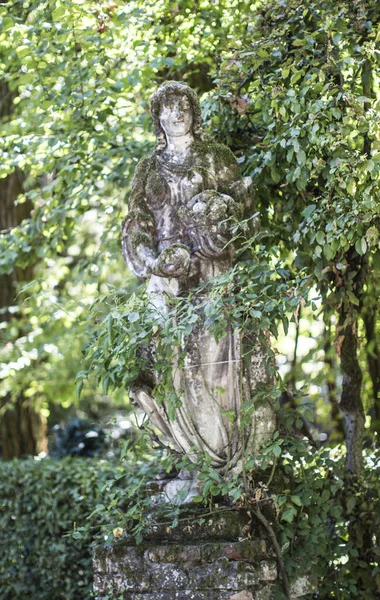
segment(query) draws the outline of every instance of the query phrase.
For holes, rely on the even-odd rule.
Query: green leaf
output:
[[[320,244],[322,247],[325,241],[325,236],[324,232],[320,231],[318,231],[316,235],[316,239],[319,245]]]
[[[299,39],[293,40],[292,45],[296,47],[300,47],[305,45],[307,43],[305,39],[303,38],[304,39]]]
[[[135,312],[131,312],[130,314],[129,312],[127,319],[128,317],[129,322],[133,323],[139,320],[140,316],[139,313]]]
[[[106,373],[106,374],[103,379],[103,391],[106,396],[111,382],[111,377],[109,373]]]
[[[303,149],[300,149],[296,154],[298,164],[301,165],[303,165],[306,161],[306,154]]]
[[[342,34],[340,33],[335,33],[333,36],[333,44],[337,46],[342,38]]]
[[[276,444],[273,448],[273,453],[276,458],[280,457],[282,450],[280,446]]]
[[[76,388],[76,397],[78,401],[80,398],[81,392],[83,388],[84,383],[83,380],[81,380],[77,383]]]
[[[361,256],[365,254],[367,250],[367,243],[364,237],[356,241],[355,245],[355,249],[360,256],[361,254]]]
[[[231,409],[232,410],[226,410],[222,411],[222,415],[227,418],[227,419],[230,423],[234,423],[236,420],[236,415],[235,411]],[[225,390],[224,391],[225,393]]]
[[[281,519],[289,523],[292,523],[294,519],[296,513],[293,510],[289,509],[287,511],[286,509],[282,515],[281,514]]]
[[[278,330],[276,325],[274,321],[270,324],[269,330],[270,328],[270,331],[274,336],[277,340],[278,334]]]
[[[285,336],[287,336],[289,328],[289,319],[285,316],[282,317],[282,322]]]
[[[210,490],[211,486],[212,486],[212,482],[211,480],[207,480],[204,486],[203,491],[203,495],[206,496]]]
[[[356,183],[354,179],[353,178],[349,178],[347,183],[346,188],[348,192],[353,197],[356,191]]]
[[[57,8],[52,12],[52,20],[55,21],[59,21],[66,11],[65,12],[65,7],[61,6]]]
[[[322,503],[326,502],[330,497],[330,490],[326,489],[322,491],[321,501]]]
[[[108,341],[108,345],[111,346],[112,342],[112,316],[113,315],[109,314],[107,320],[107,331]]]
[[[14,26],[14,21],[10,16],[6,16],[2,21],[2,27],[3,31],[7,31],[8,30]]]
[[[352,291],[347,291],[347,296],[351,303],[357,306],[359,306],[360,303],[359,300]]]
[[[22,58],[26,56],[30,53],[30,49],[29,46],[21,45],[23,46],[19,46],[16,50],[17,54],[19,57],[20,58]]]
[[[296,495],[292,495],[291,497],[291,501],[296,505],[300,507],[302,506],[302,502],[300,497]]]
[[[352,496],[348,499],[347,504],[347,510],[348,514],[352,513],[353,510],[356,504],[356,498],[353,496]]]
[[[334,253],[330,245],[329,244],[325,244],[323,248],[323,252],[327,260],[331,260],[333,258],[334,254]]]
[[[315,210],[316,209],[316,205],[315,204],[311,204],[302,211],[302,216],[306,219],[308,219]]]

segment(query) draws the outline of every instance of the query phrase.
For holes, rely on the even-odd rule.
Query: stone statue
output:
[[[147,279],[147,292],[153,306],[166,311],[167,297],[187,294],[212,278],[226,273],[233,265],[234,254],[228,222],[231,217],[240,218],[250,201],[251,178],[242,178],[236,159],[226,146],[204,140],[199,101],[194,91],[182,82],[165,82],[151,97],[151,110],[157,141],[155,152],[141,160],[136,169],[127,215],[123,225],[123,255],[130,269],[140,278]],[[195,449],[208,452],[216,469],[240,471],[242,457],[254,452],[270,439],[275,428],[275,416],[270,403],[255,407],[250,424],[241,428],[239,415],[242,402],[253,399],[257,384],[269,380],[262,346],[250,338],[250,361],[242,360],[248,349],[243,348],[240,335],[226,323],[226,336],[218,342],[202,322],[198,322],[186,342],[185,364],[179,368],[173,355],[173,385],[181,400],[181,407],[177,408],[174,420],[170,420],[166,406],[154,398],[154,387],[159,381],[159,373],[152,369],[142,375],[130,391],[130,397],[150,416],[153,423],[179,452],[191,455]],[[191,302],[197,303],[203,292],[194,293]]]

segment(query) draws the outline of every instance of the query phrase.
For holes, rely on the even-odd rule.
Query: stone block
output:
[[[94,556],[94,560],[97,569],[105,573],[116,573],[122,570],[126,572],[140,570],[143,568],[143,553],[136,547],[128,545],[124,542],[121,542],[110,546],[97,547]]]
[[[146,551],[144,556],[146,560],[155,563],[201,563],[201,547],[193,545],[186,546],[177,544],[171,544],[173,545],[156,546],[151,548]]]
[[[202,562],[210,562],[220,558],[227,558],[228,560],[245,561],[256,565],[260,559],[266,556],[267,552],[267,548],[265,540],[256,539],[254,540],[245,540],[236,542],[226,543],[203,544],[201,547]]]
[[[169,528],[166,523],[150,525],[144,534],[145,541],[157,541],[161,543],[174,542],[183,542],[185,538],[188,544],[204,541],[222,540],[226,541],[237,540],[246,537],[248,532],[249,517],[245,511],[231,511],[227,510],[210,516],[204,517],[200,514],[198,517],[181,524],[174,528]],[[132,546],[134,540],[127,540]]]
[[[254,564],[259,563],[260,559],[267,556],[267,546],[265,540],[255,539],[229,543],[221,542],[207,543],[196,545],[167,544],[165,545],[152,547],[146,550],[144,556],[145,560],[154,563],[166,563],[197,564],[214,561],[219,559],[226,558],[229,560],[244,561]]]
[[[301,597],[310,594],[314,591],[316,587],[316,583],[313,579],[309,574],[304,574],[306,575],[300,577],[290,585],[290,592],[291,600],[297,600]]]
[[[230,596],[230,600],[254,600],[255,597],[254,597],[252,593],[246,590],[244,590],[242,591],[237,593]]]
[[[180,590],[175,592],[160,592],[144,594],[135,594],[126,597],[122,600],[227,600],[231,598],[231,592],[219,591],[204,591]]]
[[[262,588],[255,592],[254,596],[254,600],[273,600],[273,587],[269,585],[267,585],[263,588]]]
[[[189,578],[185,571],[177,566],[172,564],[157,564],[148,570],[150,586],[151,587],[156,590],[179,590],[188,588]]]
[[[276,581],[278,573],[277,568],[277,564],[275,560],[265,560],[260,562],[260,564],[258,572],[260,580],[269,581]]]
[[[195,590],[212,590],[216,589],[225,590],[237,590],[254,585],[258,582],[258,578],[256,570],[253,566],[246,563],[240,563],[236,561],[230,561],[224,559],[193,568],[189,573],[191,588]]]
[[[110,586],[119,592],[129,591],[130,590],[135,591],[148,589],[149,585],[149,579],[142,575],[144,572],[144,564],[142,552],[133,547],[125,546],[124,542],[113,546],[98,547],[95,551],[94,560],[94,587],[95,591],[105,593]]]
[[[167,524],[155,525],[142,545],[137,546],[127,538],[117,540],[113,545],[97,548],[94,558],[94,590],[96,599],[140,600],[273,600],[272,583],[277,579],[277,569],[272,550],[264,534],[256,539],[246,539],[248,516],[236,511],[227,511],[210,517],[199,516],[197,520],[204,519],[204,523],[185,521],[173,530],[167,530]]]

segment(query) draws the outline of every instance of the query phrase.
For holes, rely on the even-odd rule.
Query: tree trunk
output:
[[[43,451],[47,452],[47,443],[45,434],[46,426],[45,420],[34,408],[28,401],[21,397],[9,408],[6,408],[5,412],[0,421],[0,436],[2,448],[2,459],[9,460],[16,457],[26,457],[31,455],[35,455]]]
[[[371,377],[374,403],[372,418],[372,430],[377,432],[377,442],[380,443],[380,350],[376,334],[376,309],[374,306],[373,309],[370,313],[367,309],[363,315],[363,319],[365,328],[367,345],[366,352],[367,361],[370,377]]]
[[[331,418],[333,431],[330,435],[335,440],[343,441],[345,438],[345,430],[342,415],[339,409],[339,402],[336,383],[335,374],[336,363],[332,351],[331,316],[325,313],[324,318],[325,327],[324,334],[324,362],[326,366],[326,375],[328,399],[331,409]]]
[[[34,455],[46,449],[45,420],[27,399],[22,394],[15,400],[7,396],[0,399],[0,450],[4,458],[8,459],[28,455]],[[17,226],[29,215],[32,207],[29,201],[16,205],[15,201],[23,190],[24,177],[21,171],[17,170],[1,180],[0,191],[0,234]],[[8,322],[12,317],[17,319],[17,314],[9,309],[16,304],[17,284],[30,281],[33,275],[32,266],[25,269],[16,269],[10,274],[0,275],[0,323]],[[5,118],[11,113],[12,101],[12,95],[4,82],[0,82],[0,118]]]
[[[344,300],[340,309],[337,333],[338,349],[341,360],[341,368],[343,380],[340,407],[345,419],[346,433],[346,466],[349,473],[357,475],[361,474],[363,470],[363,463],[362,446],[364,434],[365,415],[361,397],[362,374],[357,353],[357,321],[358,315],[355,310],[351,312],[345,307]],[[368,256],[359,257],[353,247],[347,254],[348,263],[350,267],[346,275],[350,273],[354,274],[353,281],[349,283],[360,301],[360,308],[363,308],[362,298],[363,282],[368,272]],[[363,95],[368,99],[364,103],[364,114],[371,109],[371,102],[373,86],[372,62],[368,59],[363,61],[361,72],[361,80]],[[363,154],[370,158],[371,154],[371,140],[366,132],[363,139]],[[365,41],[367,33],[364,34],[363,41]]]
[[[361,475],[363,468],[362,443],[363,443],[365,416],[361,396],[362,373],[360,367],[357,354],[357,322],[342,308],[340,313],[337,333],[338,337],[338,347],[341,359],[342,385],[342,391],[340,403],[340,408],[345,419],[346,433],[346,467],[349,472],[356,475]]]

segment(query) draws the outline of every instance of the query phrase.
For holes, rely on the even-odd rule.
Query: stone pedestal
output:
[[[204,523],[199,523],[199,518],[181,522],[174,530],[164,524],[152,526],[145,536],[144,543],[138,546],[132,544],[131,540],[121,540],[111,546],[99,547],[94,556],[94,586],[96,599],[129,600],[219,600],[226,598],[233,600],[270,600],[272,596],[272,584],[278,577],[275,557],[266,538],[258,532],[253,539],[248,539],[249,526],[247,514],[227,511],[204,517]]]

